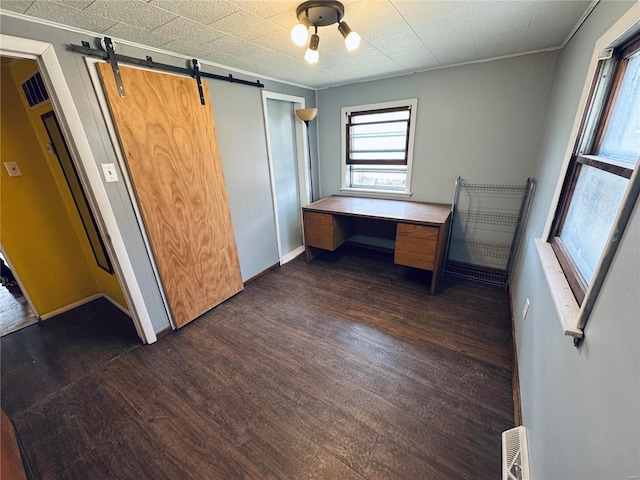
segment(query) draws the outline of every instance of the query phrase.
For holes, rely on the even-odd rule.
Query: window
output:
[[[582,304],[589,286],[595,281],[594,275],[604,253],[613,227],[624,200],[631,176],[637,165],[640,152],[640,40],[636,36],[635,41],[613,51],[610,57],[599,62],[576,144],[563,186],[560,200],[550,234],[549,240],[578,304]]]
[[[342,108],[342,115],[344,123],[342,138],[343,175],[342,182],[342,190],[363,191],[379,193],[410,195],[410,180],[413,151],[417,98],[393,102]]]

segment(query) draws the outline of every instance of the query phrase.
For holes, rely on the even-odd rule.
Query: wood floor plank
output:
[[[153,478],[369,480],[380,479],[488,479],[500,476],[500,432],[513,426],[511,346],[508,295],[502,290],[456,279],[444,278],[437,295],[429,295],[425,274],[388,262],[379,256],[346,247],[307,264],[300,258],[253,281],[244,291],[192,323],[149,346],[137,345],[129,330],[111,325],[116,314],[112,306],[99,302],[59,320],[51,320],[0,339],[2,352],[2,406],[6,405],[36,478]]]

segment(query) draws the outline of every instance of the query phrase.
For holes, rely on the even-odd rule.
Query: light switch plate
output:
[[[21,170],[18,165],[17,162],[4,162],[5,167],[8,172],[9,176],[13,177],[22,176],[22,174]]]
[[[105,178],[105,182],[109,183],[118,181],[118,178],[114,163],[109,163],[107,164],[101,164],[103,171],[104,176]]]

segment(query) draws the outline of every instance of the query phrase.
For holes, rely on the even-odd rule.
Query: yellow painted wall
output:
[[[23,175],[19,177],[10,177],[3,165],[0,169],[0,240],[21,278],[39,314],[43,315],[56,310],[100,292],[99,286],[84,254],[84,250],[52,172],[57,164],[57,158],[53,155],[45,154],[38,138],[34,131],[18,90],[7,67],[3,65],[0,74],[1,83],[0,154],[1,162],[14,161],[18,162]]]
[[[99,291],[106,294],[126,309],[127,304],[123,293],[115,274],[110,274],[98,266],[80,216],[78,212],[61,167],[55,154],[50,153],[46,147],[50,140],[41,118],[42,115],[53,110],[50,101],[34,108],[29,106],[25,96],[19,95],[32,127],[38,139],[44,156],[48,158],[48,165],[72,224],[87,264],[96,283]],[[23,82],[37,71],[37,62],[28,60],[20,60],[14,62],[11,67],[11,73],[15,86],[19,89]]]

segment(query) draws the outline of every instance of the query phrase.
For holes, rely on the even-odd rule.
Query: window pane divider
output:
[[[409,121],[408,117],[407,119],[391,120],[382,121],[364,122],[353,123],[353,122],[346,124],[350,127],[360,126],[371,125],[384,124],[401,123],[405,123],[408,125]]]
[[[347,158],[347,164],[355,165],[359,164],[370,165],[407,165],[407,161],[405,157],[405,159],[396,159],[392,160],[378,159],[353,159]]]
[[[576,161],[581,164],[590,166],[625,178],[630,179],[634,169],[624,166],[624,162],[618,161],[614,159],[593,155],[578,155]]]
[[[390,153],[405,152],[405,149],[382,149],[362,150],[355,150],[355,149],[351,151],[352,155],[354,153],[371,153],[375,152],[384,153]]]
[[[402,107],[393,107],[389,108],[377,109],[359,111],[355,111],[348,114],[348,118],[351,118],[357,116],[370,115],[382,113],[390,113],[404,111],[410,111],[412,107],[408,106],[404,106]]]

